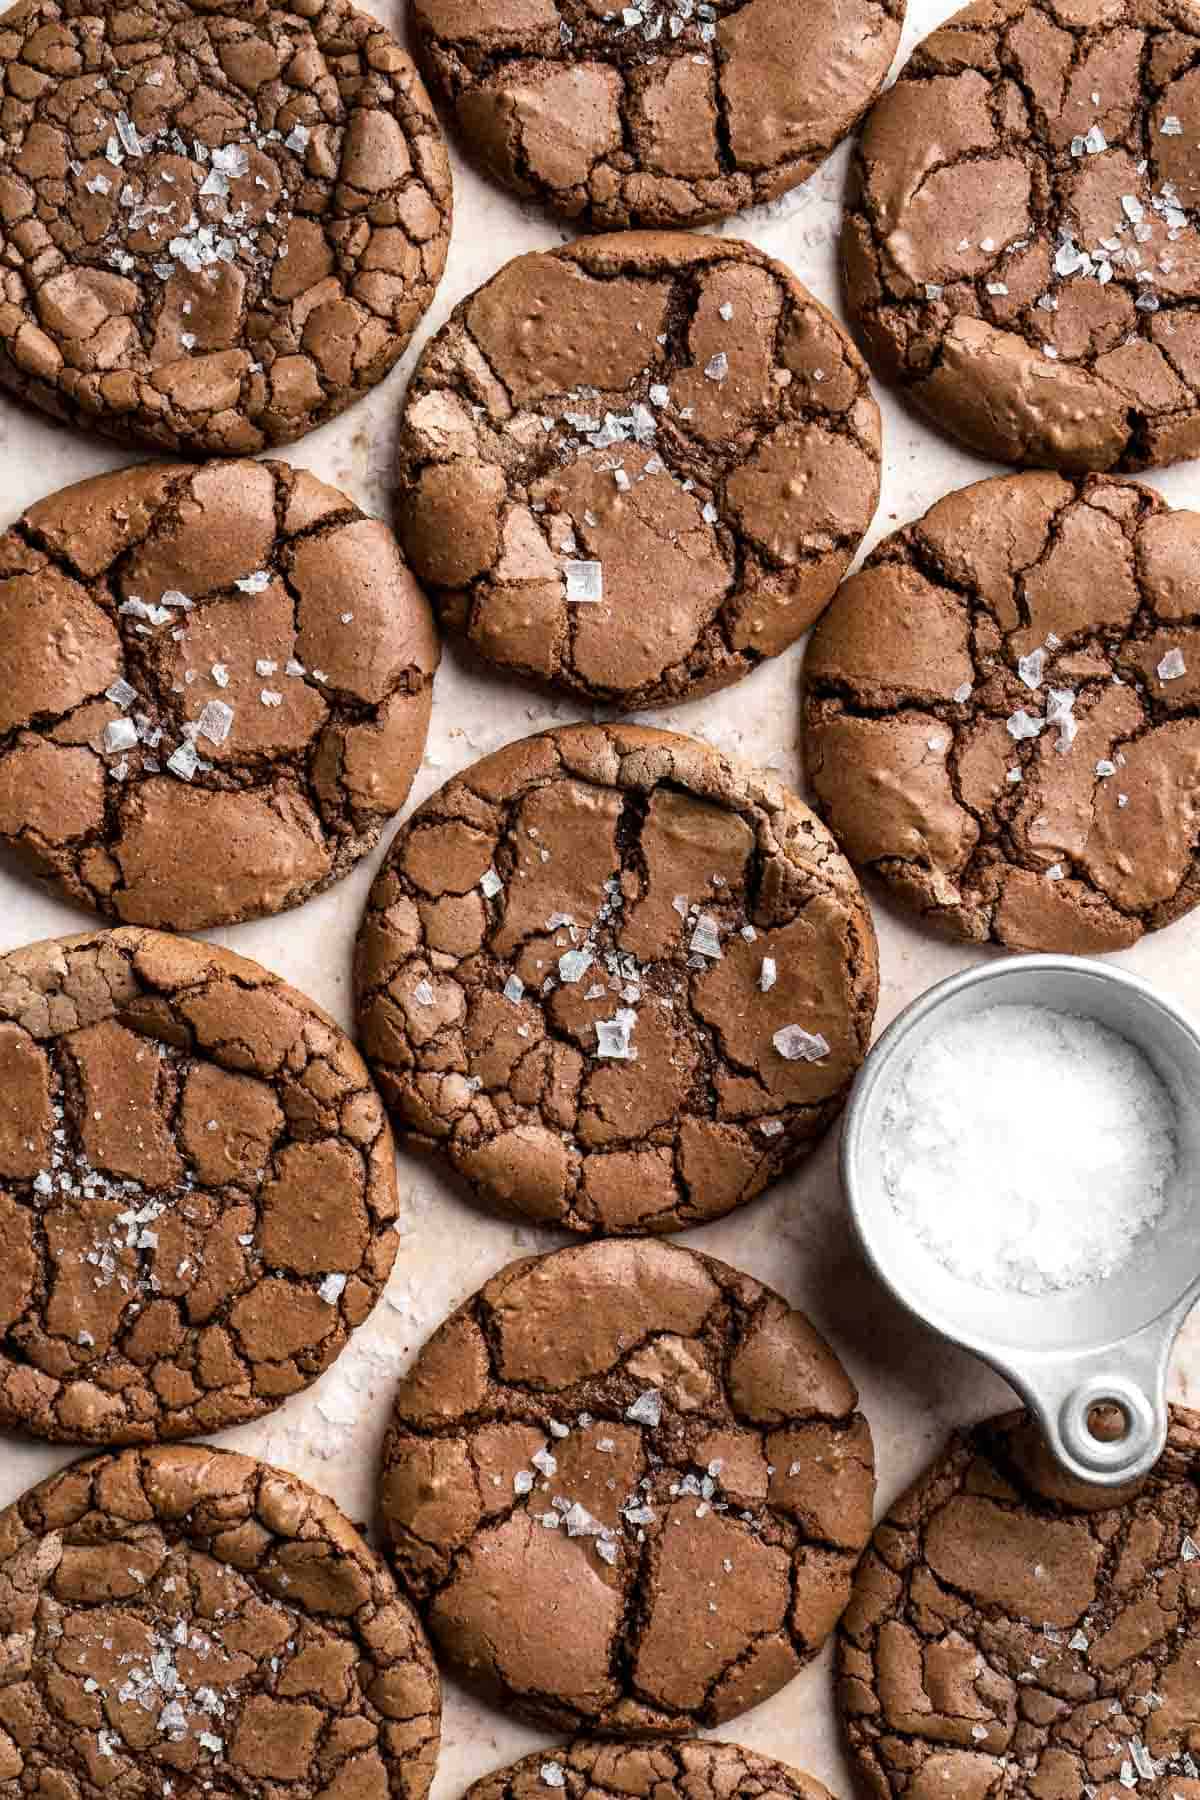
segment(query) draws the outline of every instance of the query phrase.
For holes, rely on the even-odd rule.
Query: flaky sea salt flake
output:
[[[525,988],[524,984],[520,977],[512,973],[508,978],[502,991],[504,998],[514,1004],[520,1002],[524,996]]]
[[[662,1414],[662,1396],[656,1389],[648,1389],[641,1393],[626,1410],[625,1417],[630,1421],[653,1429],[660,1425]]]
[[[775,985],[777,978],[777,967],[776,960],[771,957],[763,957],[760,972],[760,988],[763,993],[767,992]]]
[[[1165,682],[1181,678],[1188,672],[1182,651],[1177,647],[1171,647],[1157,664],[1157,673],[1160,681]]]
[[[110,722],[105,728],[103,735],[103,747],[106,755],[136,747],[138,740],[137,730],[132,721],[127,719],[119,719]]]
[[[722,952],[718,924],[710,914],[699,915],[688,947],[695,954],[716,960],[722,959]]]
[[[812,1034],[797,1024],[790,1024],[782,1028],[773,1035],[772,1042],[779,1055],[789,1061],[817,1062],[830,1054],[830,1045],[821,1033]]]
[[[137,699],[137,690],[129,683],[122,678],[118,678],[105,692],[105,697],[124,711]]]
[[[219,745],[225,742],[229,735],[234,718],[234,709],[224,702],[216,699],[208,701],[198,719],[198,734],[206,738],[214,745]]]
[[[1045,727],[1045,721],[1029,714],[1025,709],[1021,708],[1014,712],[1006,721],[1006,727],[1010,736],[1017,741],[1036,739]]]
[[[718,352],[711,357],[705,366],[704,373],[707,378],[718,383],[722,382],[727,378],[729,367],[728,358],[725,352]]]
[[[612,1020],[596,1021],[597,1055],[602,1058],[617,1060],[635,1060],[636,1054],[632,1047],[632,1035],[637,1019],[636,1011],[625,1008],[618,1011]]]
[[[567,603],[600,603],[603,598],[603,564],[598,561],[581,560],[567,562],[564,566]]]

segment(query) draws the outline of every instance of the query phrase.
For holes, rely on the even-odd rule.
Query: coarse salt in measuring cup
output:
[[[1067,955],[1000,958],[966,970],[919,996],[884,1033],[859,1073],[842,1123],[841,1170],[852,1218],[868,1259],[892,1294],[931,1328],[982,1358],[1011,1382],[1036,1417],[1052,1454],[1073,1480],[1117,1488],[1148,1474],[1167,1441],[1167,1362],[1183,1321],[1200,1295],[1200,1033],[1167,997],[1118,967]]]
[[[899,1215],[946,1268],[965,1281],[992,1289],[1042,1295],[1109,1278],[1133,1254],[1166,1211],[1168,1185],[1177,1167],[1176,1116],[1169,1094],[1146,1055],[1120,1034],[1099,1022],[1037,1004],[997,1004],[945,1028],[899,1075],[884,1115],[880,1146],[885,1186]]]

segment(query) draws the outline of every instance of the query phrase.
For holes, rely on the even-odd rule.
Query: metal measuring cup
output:
[[[907,1309],[942,1336],[974,1353],[1009,1381],[1035,1415],[1056,1460],[1076,1481],[1113,1488],[1144,1477],[1163,1452],[1168,1428],[1166,1381],[1169,1356],[1185,1318],[1200,1296],[1200,1035],[1180,1011],[1143,980],[1098,962],[1064,956],[1031,955],[998,961],[952,976],[920,996],[887,1028],[859,1073],[842,1124],[841,1173],[852,1216],[867,1258],[885,1285]],[[1119,1033],[1143,1052],[1163,1082],[1175,1108],[1178,1161],[1162,1217],[1120,1271],[1096,1284],[1047,1295],[989,1291],[950,1273],[907,1227],[884,1187],[879,1146],[885,1109],[895,1082],[939,1030],[997,1004],[1034,1004],[1094,1019]],[[1117,1408],[1125,1423],[1122,1435],[1096,1434],[1105,1402]],[[1014,1150],[1019,1150],[1019,1121],[1014,1120]]]

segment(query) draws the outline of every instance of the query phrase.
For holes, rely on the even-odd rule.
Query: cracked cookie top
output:
[[[411,60],[379,23],[342,0],[136,0],[28,0],[0,17],[0,381],[45,411],[120,437],[199,454],[243,453],[294,440],[338,413],[389,373],[429,304],[445,263],[451,212],[450,167],[435,115]]]
[[[1200,236],[1200,13],[1182,0],[977,0],[926,39],[865,123],[843,235],[848,304],[873,359],[934,421],[984,454],[1009,462],[1074,471],[1141,468],[1200,453]]]
[[[1200,1414],[1175,1408],[1165,1455],[1144,1486],[1120,1496],[1065,1487],[1023,1413],[996,1418],[953,1437],[938,1461],[889,1512],[861,1566],[840,1633],[839,1707],[867,1792],[880,1800],[1009,1800],[1124,1800],[1128,1792],[1153,1800],[1196,1800],[1200,1795],[1200,1739],[1196,1672],[1200,1651]]]
[[[831,1800],[827,1790],[815,1779],[773,1759],[731,1743],[701,1739],[640,1745],[618,1740],[580,1739],[565,1747],[533,1753],[508,1768],[482,1778],[469,1788],[463,1800],[553,1800],[548,1789],[560,1789],[564,1800],[672,1800]]]
[[[408,1144],[440,1152],[483,1202],[508,1212],[583,1233],[672,1232],[719,1216],[750,1199],[807,1153],[836,1114],[868,1046],[877,993],[876,940],[858,883],[827,832],[796,797],[774,780],[685,737],[630,726],[572,726],[517,742],[468,769],[425,803],[399,832],[373,885],[356,952],[359,1041]]]
[[[0,541],[0,839],[76,901],[125,922],[190,930],[271,914],[299,903],[338,879],[377,842],[384,823],[404,802],[423,753],[439,651],[431,613],[387,526],[364,515],[346,496],[286,464],[247,461],[194,465],[146,464],[89,480],[33,505]]]
[[[300,1800],[339,1800],[388,1794],[399,1800],[424,1800],[432,1777],[440,1733],[440,1685],[424,1633],[385,1567],[333,1504],[293,1476],[244,1456],[198,1447],[123,1452],[78,1463],[30,1491],[0,1515],[0,1628],[6,1651],[0,1690],[0,1779],[6,1791],[62,1797],[113,1793],[193,1799],[286,1793]]]
[[[124,928],[38,944],[0,958],[0,1423],[58,1442],[135,1443],[213,1431],[262,1416],[328,1369],[378,1299],[395,1257],[398,1202],[391,1134],[362,1061],[345,1035],[311,1001],[254,963],[208,944]]]
[[[865,365],[839,324],[782,265],[737,240],[638,233],[590,240],[517,258],[460,305],[422,354],[406,396],[400,444],[399,528],[407,553],[447,624],[501,669],[625,710],[669,704],[726,686],[795,642],[827,604],[873,516],[879,492],[880,424]]]
[[[853,1572],[870,1532],[874,1486],[873,1443],[853,1386],[830,1348],[801,1313],[760,1283],[717,1261],[665,1243],[625,1240],[570,1248],[510,1264],[445,1322],[400,1384],[385,1450],[381,1511],[395,1566],[447,1661],[489,1696],[555,1731],[680,1735],[725,1721],[775,1692],[818,1652],[847,1602]]]
[[[884,82],[899,40],[905,0],[643,0],[626,7],[599,0],[413,0],[411,15],[423,68],[450,106],[467,143],[491,174],[520,194],[534,197],[561,215],[599,230],[628,226],[694,226],[773,198],[805,180],[855,124]]]
[[[919,521],[888,538],[844,588],[814,635],[806,660],[806,756],[816,804],[853,862],[882,876],[897,899],[952,936],[1025,950],[1095,953],[1123,948],[1190,911],[1200,899],[1196,796],[1200,782],[1200,622],[1195,578],[1200,514],[1170,510],[1154,491],[1127,480],[1030,474],[994,478],[950,494]]]

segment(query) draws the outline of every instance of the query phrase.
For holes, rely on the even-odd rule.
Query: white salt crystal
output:
[[[704,372],[706,377],[711,380],[719,383],[724,381],[728,373],[728,359],[725,352],[717,352],[706,364]]]
[[[1017,741],[1036,738],[1044,728],[1044,721],[1027,713],[1022,707],[1009,717],[1006,722],[1008,733]]]
[[[760,972],[760,988],[764,993],[768,991],[775,985],[777,978],[777,968],[776,959],[769,957],[763,957]]]
[[[586,948],[566,951],[558,960],[559,977],[565,984],[573,984],[579,981],[591,966],[594,960],[592,952]]]
[[[716,920],[709,914],[701,914],[697,920],[690,942],[689,947],[695,954],[717,960],[722,958],[719,930]]]
[[[626,1409],[625,1417],[633,1422],[655,1428],[661,1423],[662,1401],[661,1395],[657,1390],[649,1389],[639,1395],[635,1401]]]
[[[118,719],[109,723],[105,728],[103,735],[103,747],[106,754],[113,753],[135,747],[138,742],[138,734],[133,722],[127,719]]]
[[[811,1034],[797,1024],[789,1024],[775,1033],[772,1040],[775,1049],[787,1061],[817,1062],[830,1054],[830,1045],[821,1033]]]
[[[543,1784],[553,1788],[562,1788],[565,1784],[565,1774],[561,1764],[553,1761],[547,1761],[541,1765],[540,1776]]]
[[[612,1020],[595,1022],[597,1038],[597,1056],[617,1060],[634,1060],[635,1054],[632,1045],[632,1035],[637,1019],[636,1011],[621,1008]]]
[[[1157,673],[1161,681],[1165,682],[1177,679],[1185,675],[1187,671],[1184,657],[1179,648],[1174,647],[1167,651],[1157,666]]]
[[[105,692],[105,697],[125,711],[137,699],[137,691],[133,686],[122,678],[118,678]]]
[[[963,682],[955,691],[953,697],[955,701],[960,704],[964,703],[970,699],[973,689],[971,682]]]
[[[566,589],[566,598],[569,603],[597,603],[603,600],[603,564],[598,561],[569,561],[564,566]]]
[[[966,1019],[950,1023],[924,1045],[898,1079],[885,1107],[879,1154],[884,1185],[898,1214],[937,1260],[965,1281],[993,1290],[1044,1294],[1102,1281],[1123,1265],[1165,1209],[1167,1188],[1176,1166],[1175,1114],[1169,1096],[1149,1062],[1129,1041],[1097,1022],[1036,1005],[993,1005]],[[1021,1156],[1011,1157],[1014,1139],[1020,1142]]]
[[[413,990],[413,996],[415,1003],[423,1007],[428,1007],[434,1005],[435,995],[431,984],[427,978],[422,978],[415,986]]]
[[[220,745],[227,740],[234,718],[234,709],[223,701],[213,700],[207,702],[198,720],[198,735],[205,737],[214,745]]]
[[[331,1273],[326,1276],[320,1284],[318,1290],[320,1298],[329,1305],[334,1305],[342,1295],[347,1283],[347,1275],[338,1273]]]
[[[494,868],[489,868],[480,880],[480,888],[485,897],[494,898],[503,891],[503,884]]]
[[[503,997],[514,1004],[522,1000],[525,990],[523,981],[517,975],[513,974],[508,977],[503,990]]]
[[[265,570],[260,570],[246,578],[238,579],[235,584],[242,592],[249,594],[263,593],[270,584],[271,579],[270,572]]]
[[[1041,647],[1022,657],[1018,660],[1018,675],[1022,682],[1032,690],[1038,689],[1043,679],[1045,660],[1045,651]]]
[[[1171,136],[1182,135],[1183,128],[1181,120],[1175,115],[1165,115],[1159,129],[1161,135]]]
[[[167,760],[167,768],[182,779],[190,781],[196,772],[199,759],[193,743],[185,740]]]

